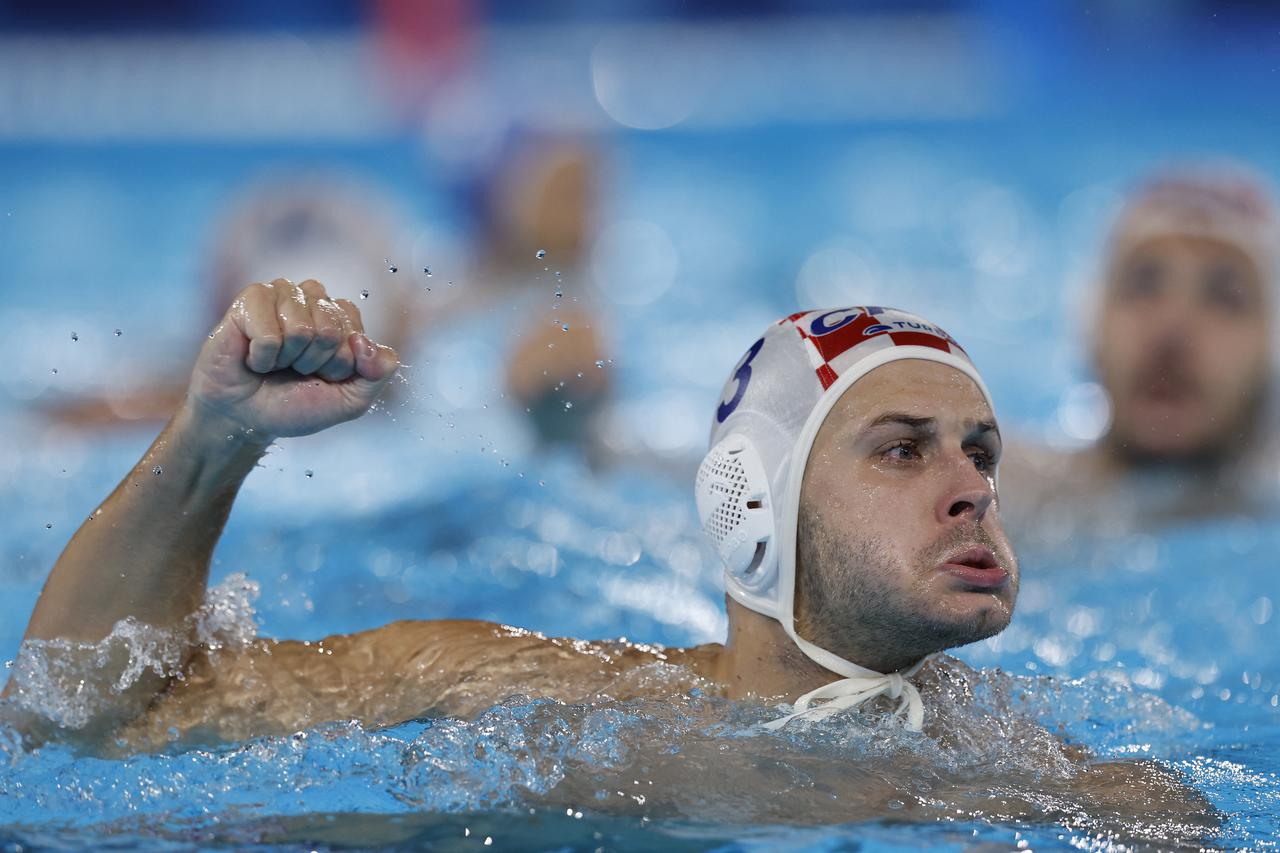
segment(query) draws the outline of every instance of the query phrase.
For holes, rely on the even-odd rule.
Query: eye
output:
[[[1202,296],[1206,304],[1230,314],[1245,314],[1252,306],[1252,299],[1242,271],[1233,264],[1216,264],[1206,272],[1202,288]]]
[[[907,440],[902,440],[893,444],[884,450],[880,455],[884,458],[896,462],[902,462],[915,461],[921,457],[914,442]]]
[[[1165,274],[1162,265],[1153,259],[1148,258],[1137,261],[1123,271],[1116,289],[1117,295],[1124,300],[1139,300],[1153,297],[1158,295],[1163,286]]]
[[[973,462],[975,467],[980,473],[987,474],[992,472],[996,465],[996,460],[993,454],[986,450],[981,449],[977,449],[968,453],[969,457]]]

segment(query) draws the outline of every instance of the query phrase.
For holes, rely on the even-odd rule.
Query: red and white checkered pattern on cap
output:
[[[818,378],[824,390],[830,388],[845,369],[869,353],[894,346],[924,346],[934,348],[968,360],[967,352],[944,330],[917,317],[894,309],[871,306],[854,306],[841,309],[799,312],[780,320],[778,324],[792,324],[802,338]],[[855,347],[859,348],[855,355],[851,352]]]

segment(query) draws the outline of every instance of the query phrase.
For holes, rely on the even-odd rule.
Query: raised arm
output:
[[[203,601],[211,554],[242,482],[275,438],[311,434],[364,414],[399,365],[395,351],[365,338],[359,312],[350,301],[329,299],[322,285],[311,280],[296,286],[281,278],[270,284],[255,284],[241,292],[205,344],[195,364],[186,399],[139,463],[80,527],[52,569],[30,620],[24,640],[72,641],[45,647],[45,655],[63,658],[38,667],[46,676],[72,683],[39,686],[25,681],[31,650],[24,642],[16,670],[3,692],[19,709],[32,706],[36,697],[22,694],[40,689],[75,692],[77,678],[102,695],[80,731],[94,740],[144,710],[169,679],[148,671],[122,691],[111,688],[128,666],[127,654],[100,660],[75,644],[98,643],[126,618],[174,634],[180,659],[188,654],[190,617]]]

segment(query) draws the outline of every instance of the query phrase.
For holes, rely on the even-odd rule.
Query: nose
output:
[[[945,481],[943,490],[936,504],[935,513],[938,521],[944,524],[953,524],[959,521],[981,523],[995,502],[995,494],[992,482],[974,467],[972,460],[966,455],[960,453],[961,459],[956,461]]]
[[[1185,347],[1188,336],[1188,332],[1195,329],[1199,308],[1189,288],[1182,287],[1169,294],[1149,311],[1147,321],[1154,347],[1164,350],[1174,350]]]

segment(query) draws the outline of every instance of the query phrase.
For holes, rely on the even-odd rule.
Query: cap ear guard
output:
[[[773,502],[764,465],[754,444],[742,434],[730,434],[710,449],[698,469],[695,487],[696,503],[701,523],[724,563],[731,594],[745,592],[752,596],[766,595],[771,599],[777,571]]]

